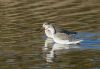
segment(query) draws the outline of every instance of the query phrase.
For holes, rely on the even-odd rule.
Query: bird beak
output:
[[[40,32],[43,32],[44,28],[42,26],[40,29]]]

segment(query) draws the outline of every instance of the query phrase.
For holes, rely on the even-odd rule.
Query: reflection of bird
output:
[[[44,23],[43,26],[45,29],[45,33],[47,37],[53,38],[51,31],[48,29],[49,25],[52,25],[49,23]],[[56,33],[57,32],[66,33],[68,35],[74,35],[78,33],[74,32],[73,32],[65,30],[61,28],[55,26]]]
[[[48,23],[44,24],[43,23],[43,27],[46,29],[44,30],[49,30],[50,35],[49,35],[52,39],[53,37],[53,39],[56,43],[65,44],[76,44],[81,42],[83,40],[75,40],[73,34],[76,34],[76,32],[68,32],[66,33],[61,31],[57,31],[55,27],[51,24],[46,24]],[[47,36],[48,36],[46,31],[45,32]]]
[[[44,44],[43,50],[47,50],[49,45],[55,44],[54,43],[54,42],[52,38],[47,38],[45,41],[45,46]]]
[[[79,49],[79,46],[76,45],[58,44],[58,43],[54,43],[52,40],[52,39],[48,38],[45,40],[45,45],[42,50],[43,50],[44,53],[43,54],[44,54],[44,57],[46,59],[47,62],[53,62],[57,56],[57,55],[63,54],[62,53],[65,53],[72,50],[71,49],[77,50],[76,49]],[[50,49],[49,46],[50,46]],[[73,51],[73,50],[72,51]]]

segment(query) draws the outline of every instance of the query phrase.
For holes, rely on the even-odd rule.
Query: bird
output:
[[[52,34],[50,30],[48,28],[51,23],[47,22],[45,22],[45,24],[44,22],[42,26],[45,30],[45,33],[47,37],[52,38],[53,38]],[[55,28],[56,32],[67,33],[65,34],[72,35],[76,35],[77,33],[78,32],[74,32],[66,30],[60,27],[55,26]]]
[[[63,44],[76,44],[82,42],[84,40],[74,39],[73,40],[74,36],[72,35],[77,33],[75,32],[69,32],[68,30],[66,34],[63,30],[60,30],[60,31],[55,28],[56,27],[51,24],[46,23],[44,24],[43,25],[44,29],[45,27],[45,32],[48,37],[46,29],[47,30],[48,30],[50,34],[49,35],[52,39],[53,37],[53,39],[56,43]]]

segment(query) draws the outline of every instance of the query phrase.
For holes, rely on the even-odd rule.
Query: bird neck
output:
[[[51,30],[51,31],[53,38],[55,33],[56,35],[56,29],[53,27]]]

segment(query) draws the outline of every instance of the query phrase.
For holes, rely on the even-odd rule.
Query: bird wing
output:
[[[77,32],[69,31],[62,28],[58,26],[55,26],[56,33],[57,32],[65,33],[69,35],[73,35],[74,33],[74,35],[78,33]]]
[[[69,35],[73,35],[74,33],[74,35],[78,33],[76,32],[65,30],[61,31]]]
[[[63,40],[69,40],[71,36],[67,34],[63,33],[57,33],[55,34],[55,38],[57,38]]]

